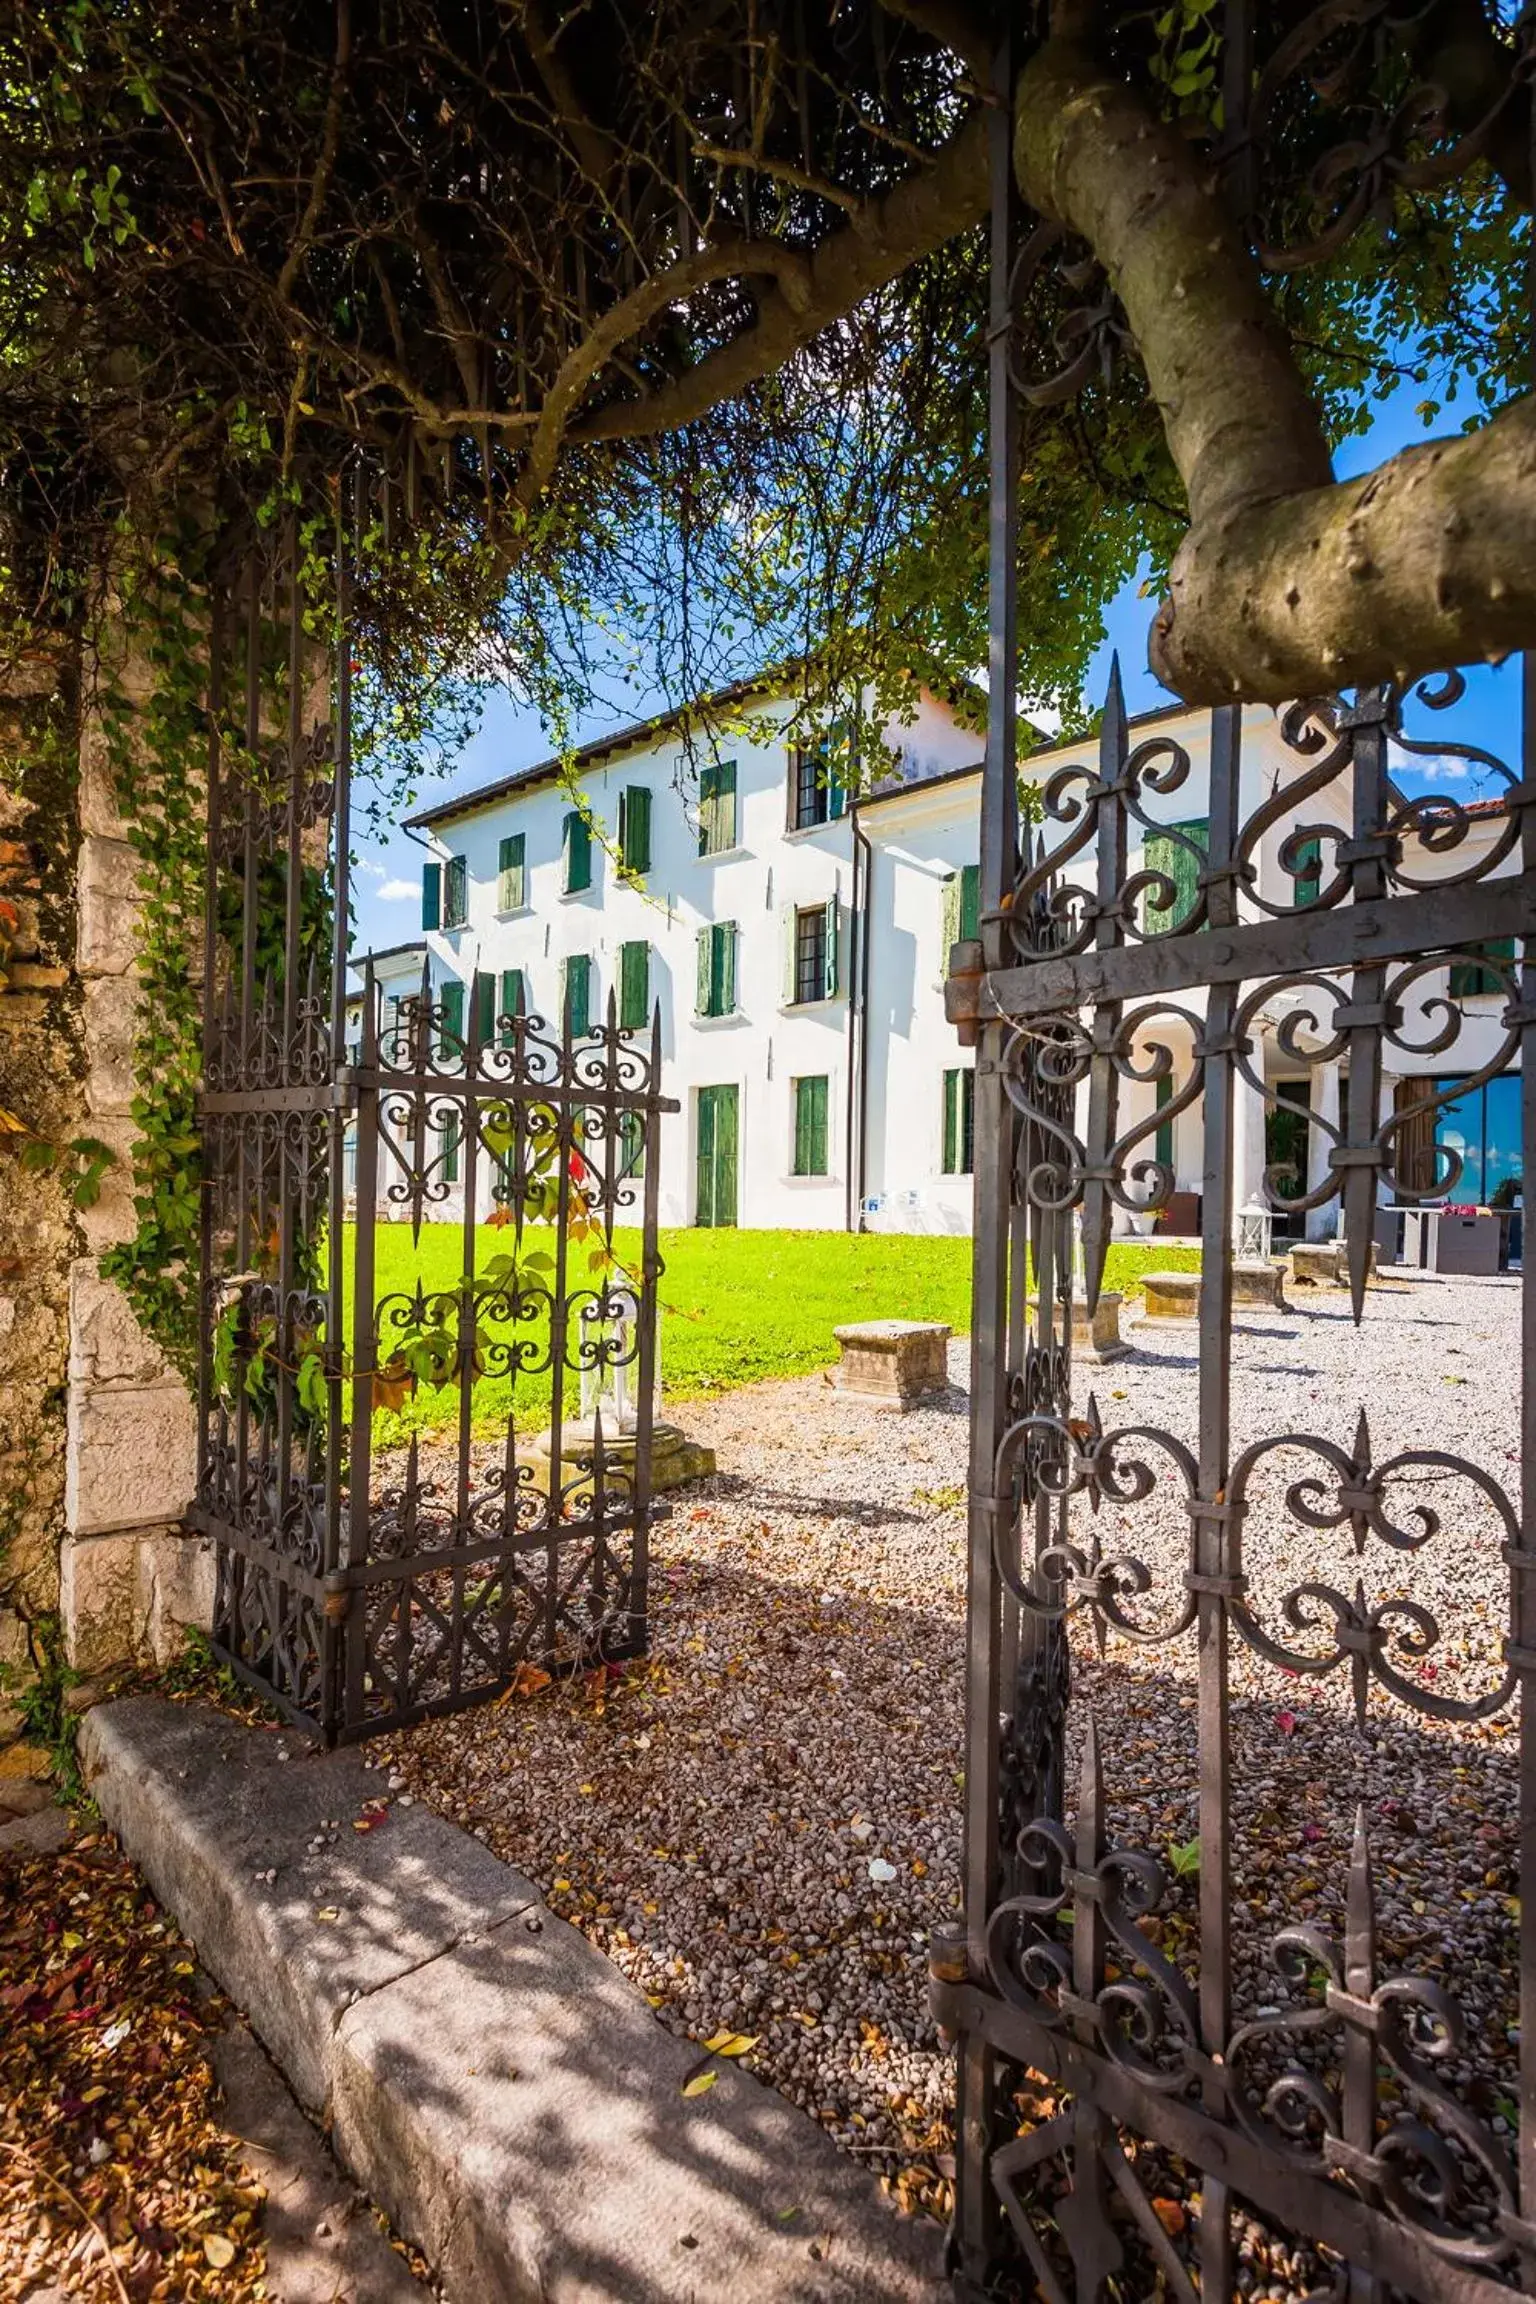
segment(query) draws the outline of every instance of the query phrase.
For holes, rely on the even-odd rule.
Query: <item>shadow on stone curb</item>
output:
[[[390,1806],[379,1776],[356,1751],[316,1755],[295,1732],[244,1727],[208,1709],[137,1697],[93,1709],[82,1725],[82,1765],[102,1813],[309,2108],[325,2121],[340,2158],[431,2265],[454,2304],[515,2304],[525,2298],[808,2304],[908,2304],[945,2295],[938,2229],[897,2217],[872,2181],[804,2114],[741,2070],[717,2061],[707,2093],[682,2095],[701,2051],[665,2032],[633,1985],[478,1842],[425,1809]]]

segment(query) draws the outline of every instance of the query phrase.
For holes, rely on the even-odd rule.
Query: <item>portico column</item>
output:
[[[1336,1060],[1315,1067],[1312,1076],[1312,1109],[1318,1121],[1329,1124],[1308,1127],[1307,1190],[1316,1189],[1329,1175],[1329,1154],[1337,1139],[1340,1117],[1340,1067]],[[1304,1232],[1308,1240],[1325,1241],[1337,1238],[1339,1227],[1339,1206],[1336,1198],[1306,1211]]]
[[[1265,1132],[1266,1103],[1263,1097],[1239,1071],[1233,1070],[1233,1206],[1238,1212],[1251,1204],[1264,1204]],[[1263,1063],[1263,1043],[1255,1036],[1253,1061],[1257,1071]]]

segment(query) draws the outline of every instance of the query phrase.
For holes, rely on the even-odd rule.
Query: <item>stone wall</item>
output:
[[[99,714],[89,701],[83,711],[80,741],[77,972],[80,984],[84,1090],[90,1133],[112,1147],[115,1159],[99,1202],[80,1216],[82,1250],[70,1270],[65,1528],[60,1565],[61,1608],[70,1660],[85,1669],[134,1652],[164,1659],[179,1647],[182,1624],[210,1620],[212,1566],[202,1541],[180,1533],[179,1522],[195,1480],[195,1412],[184,1381],[137,1319],[121,1291],[98,1273],[99,1254],[135,1233],[131,1170],[134,1042],[139,1000],[136,965],[137,861],[110,769]],[[143,691],[132,664],[118,670],[117,687],[130,701]]]
[[[65,1497],[69,1271],[80,1241],[66,1181],[59,1172],[25,1164],[15,1122],[49,1143],[66,1143],[84,1130],[83,1045],[80,988],[74,974],[78,727],[73,667],[66,657],[37,656],[6,665],[0,675],[0,1100],[5,1138],[0,1164],[0,1725],[12,1723],[17,1688],[49,1651],[56,1634]]]
[[[67,1170],[28,1167],[12,1131],[0,1170],[0,1659],[10,1683],[58,1652],[87,1671],[145,1650],[162,1657],[178,1648],[182,1623],[208,1620],[212,1571],[201,1544],[176,1529],[194,1482],[194,1416],[187,1390],[117,1288],[99,1277],[99,1254],[135,1232],[131,1171],[137,860],[112,785],[100,723],[81,701],[78,662],[36,658],[0,674],[0,1091],[0,1109],[55,1147],[90,1136],[114,1153],[93,1208],[74,1207]]]

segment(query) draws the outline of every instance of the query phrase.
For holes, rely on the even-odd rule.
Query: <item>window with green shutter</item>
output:
[[[515,834],[502,838],[499,845],[498,864],[498,911],[511,912],[523,908],[526,902],[525,834]]]
[[[515,968],[502,971],[501,979],[500,1014],[502,1019],[500,1036],[503,1045],[512,1046],[514,1035],[513,1018],[525,1010],[526,998],[523,987],[523,971]]]
[[[737,927],[735,922],[719,922],[699,930],[697,940],[696,1014],[705,1018],[732,1015],[736,1009],[736,955]]]
[[[1452,998],[1473,997],[1503,993],[1507,989],[1500,977],[1470,958],[1451,962],[1449,973],[1449,990]],[[1480,943],[1475,949],[1487,960],[1512,965],[1515,958],[1514,938],[1501,938]]]
[[[839,819],[846,812],[851,746],[847,724],[838,722],[822,745],[792,749],[789,758],[789,829],[796,830],[811,828]]]
[[[947,975],[951,949],[956,942],[979,938],[979,865],[966,865],[958,872],[947,875],[943,885],[941,973]]]
[[[584,892],[592,885],[592,849],[590,825],[582,811],[572,810],[565,815],[563,830],[563,891],[568,894]]]
[[[460,928],[468,923],[468,888],[467,859],[462,856],[448,858],[444,878],[443,927],[448,930]]]
[[[735,761],[711,762],[701,770],[699,809],[699,853],[700,857],[721,854],[737,846],[737,774]]]
[[[1294,884],[1294,903],[1298,908],[1313,903],[1320,893],[1322,877],[1321,862],[1321,844],[1319,836],[1311,835],[1299,843],[1295,858],[1297,869]]]
[[[1172,1121],[1159,1122],[1155,1136],[1154,1157],[1161,1166],[1172,1168],[1174,1156],[1174,1130]],[[1171,1102],[1174,1092],[1174,1078],[1171,1071],[1158,1077],[1154,1084],[1155,1106],[1160,1112]]]
[[[448,979],[441,985],[439,1000],[441,1031],[437,1053],[440,1061],[451,1062],[458,1057],[463,1037],[465,1004],[465,987],[458,979]]]
[[[623,871],[637,876],[647,874],[651,867],[651,819],[652,793],[647,787],[626,787],[619,797],[619,852]]]
[[[1178,823],[1162,833],[1149,834],[1145,841],[1143,870],[1158,873],[1173,885],[1173,900],[1167,907],[1145,900],[1142,930],[1148,935],[1165,934],[1184,925],[1192,915],[1199,898],[1199,877],[1209,845],[1209,822],[1206,817]]]
[[[489,1046],[494,1039],[496,1026],[496,982],[494,972],[476,971],[474,980],[476,1028],[480,1047]]]
[[[643,1030],[649,1021],[650,999],[649,972],[649,945],[644,941],[628,941],[619,946],[619,1023],[622,1029]]]
[[[566,1034],[573,1040],[587,1035],[591,1031],[592,965],[590,955],[568,955],[563,965],[563,1009]]]
[[[825,1176],[828,1172],[828,1134],[829,1078],[822,1075],[798,1078],[794,1082],[794,1138],[793,1173],[797,1176]]]
[[[461,1127],[458,1114],[454,1114],[440,1123],[438,1129],[441,1151],[443,1181],[450,1186],[458,1183],[460,1172],[460,1153]]]
[[[442,866],[436,862],[428,862],[422,869],[422,898],[421,919],[423,931],[436,931],[441,924]]]
[[[974,1071],[968,1068],[946,1070],[943,1077],[942,1142],[942,1171],[946,1174],[971,1174],[974,1161]]]

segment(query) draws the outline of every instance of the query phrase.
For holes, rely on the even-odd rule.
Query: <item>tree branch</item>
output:
[[[687,424],[782,366],[794,353],[913,264],[983,218],[988,201],[984,115],[972,112],[925,172],[901,184],[804,258],[804,293],[787,292],[782,283],[763,297],[756,323],[677,380],[639,400],[615,401],[570,428],[572,443],[642,437]]]
[[[1157,120],[1136,92],[1071,44],[1051,40],[1026,66],[1018,83],[1015,161],[1023,197],[1089,240],[1125,310],[1189,501],[1191,523],[1152,634],[1151,664],[1161,680],[1192,704],[1242,697],[1277,702],[1318,688],[1411,677],[1524,644],[1536,629],[1536,405],[1523,401],[1471,436],[1409,448],[1361,481],[1335,485],[1320,419],[1264,294],[1255,262],[1184,140]]]

